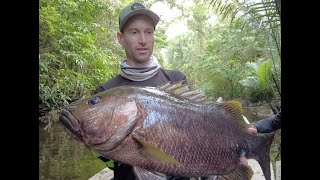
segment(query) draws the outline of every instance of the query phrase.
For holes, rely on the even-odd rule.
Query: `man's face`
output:
[[[126,53],[127,59],[127,63],[132,66],[140,67],[144,67],[148,65],[150,57],[153,53],[154,39],[154,26],[152,20],[148,17],[144,15],[136,15],[128,20],[124,27],[123,33],[120,32],[117,34],[119,43],[124,47]]]

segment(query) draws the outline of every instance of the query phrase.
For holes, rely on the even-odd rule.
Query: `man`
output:
[[[170,81],[175,82],[183,80],[187,83],[186,76],[180,72],[162,69],[155,56],[152,56],[154,44],[154,34],[155,28],[160,19],[159,16],[140,3],[132,3],[121,11],[119,17],[119,31],[117,35],[118,42],[121,44],[125,51],[126,57],[121,64],[121,73],[114,78],[99,86],[94,92],[95,94],[109,89],[115,87],[123,85],[140,86],[155,86],[164,84]],[[131,166],[117,162],[114,162],[114,180],[134,180],[135,176]],[[168,177],[168,179],[183,179],[178,177]],[[100,156],[99,158],[106,162],[108,159]]]
[[[170,81],[174,82],[182,80],[186,80],[186,76],[178,71],[173,71],[162,69],[155,56],[152,56],[154,44],[154,32],[160,17],[140,3],[134,3],[121,10],[119,18],[119,28],[120,32],[117,33],[118,42],[121,44],[125,51],[127,58],[121,62],[121,74],[98,87],[94,93],[98,93],[114,87],[123,85],[146,86],[156,86]]]

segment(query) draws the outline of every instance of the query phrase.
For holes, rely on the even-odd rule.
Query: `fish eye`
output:
[[[89,103],[92,105],[94,105],[100,102],[100,97],[98,96],[95,97],[89,100]]]

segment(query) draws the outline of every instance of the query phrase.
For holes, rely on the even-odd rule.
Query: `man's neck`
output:
[[[151,61],[150,60],[142,62],[132,61],[127,59],[127,62],[126,63],[131,66],[134,67],[140,67],[138,68],[143,67],[148,67],[150,65]]]

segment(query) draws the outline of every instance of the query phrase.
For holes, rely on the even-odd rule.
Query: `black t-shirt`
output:
[[[186,76],[179,71],[169,70],[167,70],[160,68],[159,72],[153,77],[144,81],[133,81],[125,78],[120,75],[119,75],[103,84],[98,87],[94,92],[94,94],[116,87],[124,85],[137,86],[149,86],[156,87],[156,86],[164,84],[170,81],[173,82],[177,82],[185,79],[185,83],[187,83]]]
[[[179,71],[171,70],[167,70],[160,68],[157,74],[153,77],[144,81],[133,81],[125,78],[120,75],[119,75],[103,84],[98,87],[94,92],[94,94],[96,94],[112,88],[124,85],[137,86],[147,86],[156,87],[156,86],[164,84],[170,81],[172,82],[176,82],[184,80],[187,84],[187,80],[185,75]],[[132,166],[125,164],[117,162],[114,162],[114,169],[113,167],[114,175],[114,180],[135,180],[135,177]],[[189,180],[189,178],[179,177],[169,177],[168,175],[167,179],[170,180]],[[98,157],[101,159],[106,162],[108,159],[102,157]]]

